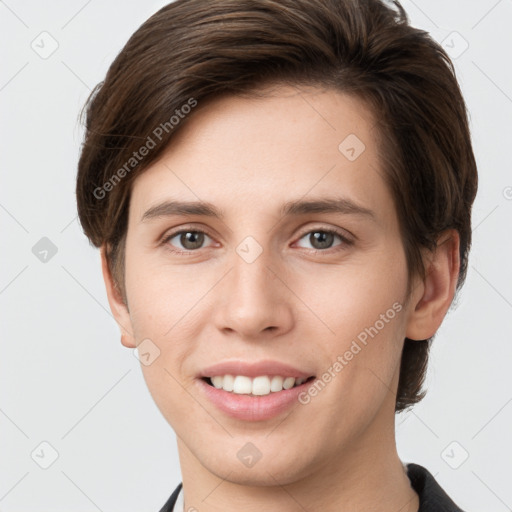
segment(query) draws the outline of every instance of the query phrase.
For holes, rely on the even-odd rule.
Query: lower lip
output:
[[[261,421],[273,418],[283,413],[295,405],[299,405],[298,395],[306,389],[315,379],[309,380],[300,385],[290,389],[272,393],[262,396],[254,396],[235,393],[216,388],[210,385],[201,379],[198,379],[199,388],[214,405],[228,416],[241,420],[250,421]]]

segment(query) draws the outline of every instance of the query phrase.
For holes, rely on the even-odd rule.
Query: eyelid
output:
[[[193,224],[187,224],[178,227],[167,230],[163,234],[160,239],[162,241],[170,237],[174,237],[175,235],[179,234],[184,231],[202,232],[213,238],[211,234],[208,229],[202,226],[197,226]]]
[[[206,235],[211,239],[215,241],[215,237],[212,235],[208,229],[202,226],[198,227],[194,225],[185,225],[178,228],[169,230],[165,232],[162,236],[159,241],[159,245],[163,245],[168,244],[169,240],[185,232],[193,232],[202,233]],[[198,252],[199,249],[194,251],[188,250],[172,249],[173,252],[190,253]]]
[[[345,243],[350,244],[354,243],[357,237],[347,230],[342,228],[332,226],[321,225],[305,228],[298,237],[298,239],[302,238],[303,236],[312,232],[319,231],[332,233],[338,235]]]

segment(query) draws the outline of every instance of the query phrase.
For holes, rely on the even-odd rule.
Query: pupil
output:
[[[204,238],[204,234],[196,232],[187,232],[182,234],[181,238],[181,242],[183,246],[187,249],[193,249],[197,248],[201,246]]]
[[[315,247],[315,243],[319,242],[321,246],[316,248],[320,248],[318,249],[329,247],[332,242],[332,239],[334,235],[332,233],[320,232],[316,232],[311,234],[316,242],[311,244]],[[327,243],[326,241],[327,238]]]

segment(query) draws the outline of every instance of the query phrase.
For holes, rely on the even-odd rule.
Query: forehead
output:
[[[371,207],[389,200],[378,158],[377,134],[372,113],[362,100],[339,92],[308,87],[281,86],[265,91],[263,96],[257,97],[222,96],[199,104],[175,136],[163,156],[136,179],[132,191],[133,214],[140,219],[148,208],[170,197],[193,201],[203,200],[222,206],[263,208],[280,210],[285,202],[308,196],[315,197],[327,194],[349,196],[356,202]]]

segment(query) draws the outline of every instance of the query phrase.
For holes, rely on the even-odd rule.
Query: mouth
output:
[[[247,395],[255,397],[261,397],[298,387],[315,379],[314,375],[307,377],[299,377],[276,375],[260,375],[253,378],[245,375],[236,375],[227,374],[223,375],[214,375],[210,377],[202,377],[202,380],[214,388],[238,395]]]
[[[275,360],[245,361],[240,358],[223,361],[203,369],[197,376],[198,390],[213,406],[224,414],[238,420],[255,422],[271,420],[284,414],[299,403],[299,396],[306,391],[306,387],[313,385],[312,381],[316,378],[311,367],[300,369],[282,361]]]

